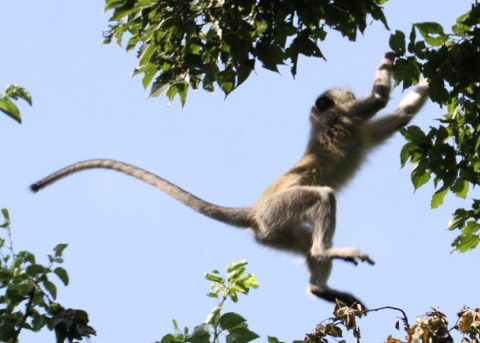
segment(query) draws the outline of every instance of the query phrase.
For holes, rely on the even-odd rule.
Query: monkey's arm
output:
[[[378,119],[365,123],[364,131],[367,143],[373,146],[377,145],[381,143],[391,136],[397,131],[408,124],[416,113],[422,108],[428,98],[428,80],[422,80],[417,88],[407,94],[402,100],[396,110]]]
[[[367,97],[358,100],[354,102],[350,110],[352,115],[364,119],[368,119],[388,104],[391,87],[391,83],[393,64],[396,55],[392,52],[388,52],[384,56],[380,64],[375,73],[374,81],[372,91]]]

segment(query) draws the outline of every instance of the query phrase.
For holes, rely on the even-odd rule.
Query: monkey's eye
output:
[[[335,105],[334,101],[330,98],[326,96],[321,96],[316,100],[315,104],[317,108],[321,111],[327,110],[329,108],[334,106]]]

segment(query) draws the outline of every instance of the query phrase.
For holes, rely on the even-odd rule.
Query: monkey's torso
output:
[[[312,134],[304,154],[300,160],[288,171],[271,185],[263,194],[259,200],[260,202],[264,198],[296,186],[327,186],[337,190],[342,188],[359,168],[364,159],[366,147],[366,145],[361,134],[361,124],[356,124],[348,118],[337,118],[329,119],[329,122],[318,127],[312,127]]]

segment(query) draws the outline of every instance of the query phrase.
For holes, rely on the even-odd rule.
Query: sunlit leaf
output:
[[[21,116],[19,111],[16,105],[9,99],[5,97],[0,97],[0,110],[15,120],[19,123],[21,123]]]
[[[240,269],[249,263],[245,260],[240,260],[231,263],[227,265],[227,272],[231,273],[232,272],[236,270]]]
[[[431,208],[434,209],[438,208],[439,206],[443,204],[444,198],[448,192],[449,191],[449,187],[444,187],[439,190],[433,195],[431,203]]]

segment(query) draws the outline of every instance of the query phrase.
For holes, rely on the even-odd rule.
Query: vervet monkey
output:
[[[428,99],[428,83],[424,81],[413,91],[407,94],[394,111],[380,118],[369,120],[388,104],[391,87],[392,70],[395,53],[386,53],[376,71],[371,93],[363,98],[357,99],[351,91],[346,89],[330,89],[319,96],[312,107],[310,116],[311,128],[310,137],[304,154],[296,164],[269,187],[252,206],[241,208],[228,208],[208,203],[164,179],[143,169],[118,161],[99,159],[80,162],[67,167],[33,184],[30,188],[35,192],[66,176],[85,169],[98,168],[113,169],[135,177],[156,187],[198,212],[219,221],[242,228],[250,228],[257,242],[263,245],[305,256],[310,275],[308,290],[320,298],[333,302],[338,299],[350,305],[361,302],[351,294],[332,289],[326,285],[331,271],[333,259],[340,259],[357,264],[360,260],[374,265],[373,260],[366,254],[354,248],[338,248],[332,246],[336,217],[336,204],[335,193],[351,179],[364,160],[366,154],[408,123]]]

